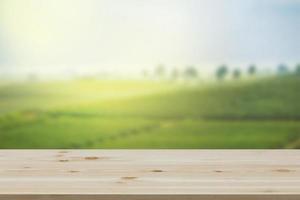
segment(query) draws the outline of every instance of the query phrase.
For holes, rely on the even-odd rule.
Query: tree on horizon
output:
[[[257,70],[257,69],[256,65],[250,65],[248,69],[248,74],[251,76],[255,75]]]
[[[185,69],[184,73],[184,77],[188,79],[194,79],[198,77],[198,73],[197,69],[193,66],[189,66]]]
[[[241,76],[241,70],[239,69],[235,69],[232,74],[233,78],[235,79],[239,79]]]
[[[228,72],[228,67],[226,65],[222,65],[216,70],[216,74],[215,74],[217,79],[219,80],[223,80],[227,74]]]

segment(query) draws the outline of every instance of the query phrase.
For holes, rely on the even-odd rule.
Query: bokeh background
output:
[[[88,0],[0,0],[0,149],[19,148],[76,148],[187,148],[199,149],[276,148],[300,148],[300,36],[300,0]]]

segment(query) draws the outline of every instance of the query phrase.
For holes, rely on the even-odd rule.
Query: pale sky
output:
[[[47,71],[64,69],[78,69],[82,70],[115,68],[123,70],[131,69],[138,70],[162,63],[168,66],[178,66],[195,65],[204,70],[212,66],[224,63],[237,66],[253,63],[264,65],[273,65],[281,63],[295,63],[300,61],[300,0],[0,0],[0,70],[11,70],[34,69],[38,71]]]

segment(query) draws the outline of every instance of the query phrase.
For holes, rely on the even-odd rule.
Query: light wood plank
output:
[[[295,199],[300,199],[300,150],[295,150],[0,150],[0,199],[12,199],[16,200],[39,199],[89,199],[93,200],[136,199],[146,200],[150,198],[163,200],[194,199],[200,200],[205,199],[212,200],[243,199],[247,200],[258,199],[268,200]]]

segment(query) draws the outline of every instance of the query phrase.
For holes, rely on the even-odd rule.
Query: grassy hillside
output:
[[[102,115],[129,116],[165,117],[174,118],[197,117],[201,118],[214,119],[259,119],[263,118],[268,119],[295,119],[300,118],[300,104],[296,103],[300,101],[300,95],[299,91],[300,83],[300,78],[296,76],[292,77],[288,77],[272,78],[256,81],[225,82],[207,86],[201,86],[183,87],[179,88],[175,91],[165,93],[142,96],[135,98],[125,99],[121,101],[115,99],[82,107],[81,109],[76,108],[74,111],[102,114]]]
[[[169,82],[134,81],[101,81],[85,80],[53,82],[19,83],[4,83],[0,85],[0,148],[300,148],[300,95],[298,91],[300,86],[300,76],[285,76],[260,80],[225,82],[206,85],[200,84],[181,84]]]

